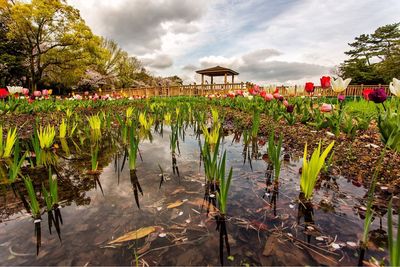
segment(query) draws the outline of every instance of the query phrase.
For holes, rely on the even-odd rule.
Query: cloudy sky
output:
[[[360,34],[373,32],[379,26],[400,21],[399,17],[400,1],[394,0],[218,0],[75,0],[67,1],[80,10],[82,16],[95,33],[116,40],[121,47],[132,55],[138,57],[154,75],[180,75],[187,83],[200,80],[193,71],[203,68],[218,65],[229,67],[239,72],[239,80],[256,82],[262,84],[271,83],[288,84],[301,83],[305,81],[318,81],[321,75],[330,74],[335,66],[345,59],[344,51],[348,50],[347,44]]]

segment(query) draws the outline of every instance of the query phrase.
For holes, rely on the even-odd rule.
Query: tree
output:
[[[32,0],[31,2],[17,1],[11,3],[5,0],[1,0],[1,8],[10,18],[7,22],[8,31],[7,36],[9,39],[21,42],[23,47],[23,53],[28,62],[28,71],[32,89],[35,90],[38,84],[44,77],[49,78],[61,72],[67,72],[72,73],[77,72],[77,68],[83,71],[85,65],[89,65],[93,63],[93,55],[96,51],[99,44],[99,39],[93,35],[90,29],[81,18],[78,10],[68,5],[65,0]]]
[[[23,47],[19,41],[10,40],[7,36],[8,28],[6,24],[7,19],[10,19],[6,16],[0,7],[0,86],[3,87],[13,84],[21,84],[27,73],[25,63],[25,58],[22,52]]]
[[[340,65],[339,69],[341,74],[344,78],[352,77],[352,83],[374,84],[389,83],[393,77],[400,78],[400,68],[398,67],[400,62],[400,23],[395,23],[380,27],[371,34],[363,34],[355,38],[354,42],[348,45],[352,48],[344,53],[350,57],[350,58]]]

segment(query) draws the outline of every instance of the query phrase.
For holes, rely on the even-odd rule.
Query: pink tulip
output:
[[[29,93],[29,89],[25,88],[24,89],[23,87],[22,92],[26,97]]]
[[[44,89],[43,91],[42,89],[42,94],[43,96],[47,96],[48,94],[48,90]]]
[[[278,93],[274,93],[273,96],[275,99],[280,99],[281,97],[281,95],[277,92]]]
[[[323,103],[320,108],[320,111],[323,112],[331,112],[333,108],[331,104],[329,104]]]
[[[88,90],[87,92],[86,90],[84,93],[85,96],[88,96],[89,94]]]
[[[267,94],[266,93],[264,97],[265,101],[267,101],[268,102],[273,100],[274,98],[274,96],[272,94],[268,93]]]
[[[37,90],[33,92],[33,95],[36,97],[40,97],[41,95],[41,91],[37,91]]]
[[[287,107],[288,107],[289,104],[287,100],[284,100],[283,103],[284,106]]]

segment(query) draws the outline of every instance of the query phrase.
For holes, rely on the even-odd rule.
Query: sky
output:
[[[199,82],[201,76],[194,74],[197,70],[218,65],[231,68],[240,73],[237,80],[254,82],[260,84],[298,84],[310,81],[317,83],[322,75],[333,75],[335,67],[346,59],[344,52],[349,50],[348,43],[353,41],[355,37],[365,33],[371,33],[378,27],[399,21],[400,1],[396,0],[176,0],[68,0],[69,4],[80,10],[81,15],[92,29],[94,33],[114,40],[131,55],[140,59],[148,70],[155,75],[166,76],[179,75],[186,83]]]

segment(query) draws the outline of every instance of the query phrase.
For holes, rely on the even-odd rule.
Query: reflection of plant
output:
[[[29,204],[31,211],[32,216],[35,218],[39,218],[40,216],[40,207],[36,197],[36,193],[34,189],[32,181],[30,178],[31,177],[24,177],[23,180],[28,193],[29,200]]]
[[[325,160],[332,148],[333,148],[334,142],[333,142],[321,153],[321,141],[318,146],[314,151],[310,159],[311,160],[307,160],[307,143],[305,146],[303,160],[303,164],[301,177],[300,184],[301,189],[304,194],[306,200],[310,200],[312,197],[313,191],[319,174],[323,166],[324,166]]]
[[[281,133],[278,143],[275,146],[275,135],[273,130],[269,138],[268,147],[268,155],[274,166],[275,178],[274,176],[275,181],[278,181],[280,173],[281,166],[280,153],[281,155],[282,141],[283,137]]]
[[[397,227],[397,237],[398,238],[394,239],[393,234],[393,229],[392,208],[392,199],[389,204],[388,213],[388,246],[390,257],[390,265],[393,266],[400,266],[400,231]],[[400,222],[400,210],[398,210],[398,218],[397,222]]]
[[[54,141],[55,135],[55,131],[54,126],[47,125],[45,128],[40,127],[38,131],[37,130],[37,134],[39,141],[39,142],[41,149],[50,149]]]
[[[175,153],[178,143],[178,130],[179,130],[177,126],[173,125],[171,125],[171,129],[170,142],[170,146],[172,154],[176,154]]]
[[[3,158],[8,158],[11,156],[13,147],[14,147],[17,137],[16,128],[8,130],[7,136],[5,141],[3,144],[3,128],[4,127],[0,126],[0,157]]]

